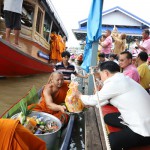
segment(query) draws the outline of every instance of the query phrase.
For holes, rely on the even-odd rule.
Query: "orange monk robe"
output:
[[[21,125],[18,120],[8,119],[0,119],[0,150],[46,150],[46,145],[44,141],[43,141]]]
[[[58,56],[58,61],[62,61],[62,59],[61,55],[63,51],[64,53],[66,45],[65,44],[61,35],[59,35],[57,36],[58,42],[57,47],[58,45],[57,50],[59,51]]]
[[[42,94],[42,98],[39,104],[36,104],[36,106],[34,108],[35,111],[40,111],[45,112],[51,114],[55,116],[63,122],[61,123],[67,123],[68,121],[68,115],[64,114],[60,111],[54,111],[48,108],[46,103],[45,100],[43,93]],[[65,98],[68,90],[68,83],[64,83],[63,85],[56,94],[52,96],[53,100],[54,103],[58,105],[59,105],[65,102]]]
[[[50,50],[51,50],[50,54],[50,58],[53,60],[58,60],[58,53],[57,46],[58,48],[57,44],[58,44],[57,34],[53,33],[51,33],[50,38],[51,38],[50,45]]]

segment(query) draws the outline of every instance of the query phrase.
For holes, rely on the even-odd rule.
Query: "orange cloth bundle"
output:
[[[65,103],[69,112],[73,112],[77,113],[82,111],[84,107],[83,104],[80,99],[76,98],[75,95],[75,94],[78,90],[78,83],[76,82],[71,82],[69,85],[69,89],[66,96],[65,101]]]
[[[1,134],[0,143],[0,150],[46,150],[46,143],[42,140],[33,134],[28,130],[21,125],[18,120],[8,119],[0,119],[0,136]]]

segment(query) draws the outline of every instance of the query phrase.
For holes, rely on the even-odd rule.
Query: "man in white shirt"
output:
[[[127,76],[126,77],[123,73],[119,73],[120,69],[119,65],[112,61],[108,61],[103,63],[100,65],[100,73],[101,79],[103,83],[104,84],[102,88],[98,93],[99,99],[101,104],[105,104],[109,102],[118,109],[120,113],[113,114],[109,114],[104,117],[106,124],[113,126],[121,127],[123,129],[122,130],[118,132],[114,132],[109,134],[109,138],[111,147],[112,150],[120,150],[123,148],[128,148],[136,146],[145,145],[150,144],[150,98],[149,94],[145,91],[143,87]],[[78,93],[75,95],[80,98],[84,104],[85,105],[89,105],[94,106],[98,104],[97,96],[95,95],[87,96],[89,95],[82,95]],[[111,118],[111,123],[110,121],[108,118]],[[118,116],[121,115],[120,117]]]
[[[10,41],[10,36],[11,30],[15,29],[14,30],[15,38],[15,45],[19,46],[17,45],[19,45],[18,41],[21,28],[21,18],[22,8],[23,0],[4,0],[4,14],[6,29],[6,39],[9,43]]]

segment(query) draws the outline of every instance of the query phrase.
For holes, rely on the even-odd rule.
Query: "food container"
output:
[[[30,117],[35,116],[39,116],[39,114],[42,118],[43,116],[43,121],[46,122],[47,120],[51,120],[57,123],[58,129],[58,130],[50,133],[40,134],[34,134],[41,139],[46,142],[47,150],[50,150],[54,148],[55,144],[55,143],[57,140],[59,131],[61,129],[62,125],[59,119],[56,117],[50,114],[42,112],[38,112],[34,111],[28,116]],[[10,118],[16,119],[19,114],[20,113],[16,114]]]

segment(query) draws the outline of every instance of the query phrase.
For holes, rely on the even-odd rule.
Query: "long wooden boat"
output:
[[[50,34],[54,31],[63,37],[64,36],[68,37],[68,35],[65,28],[64,28],[63,24],[50,0],[25,0],[23,1],[23,5],[21,21],[22,25],[21,26],[21,31],[19,41],[19,46],[12,44],[14,39],[14,35],[12,32],[10,38],[11,44],[6,41],[5,38],[5,26],[3,8],[3,0],[0,0],[0,76],[23,76],[28,75],[45,73],[52,72],[53,70],[53,65],[48,62],[50,61],[43,58],[42,58],[37,55],[39,51],[43,52],[45,55],[49,55],[50,51]]]
[[[10,118],[17,113],[21,112],[20,111],[20,101],[22,101],[28,105],[29,105],[33,103],[37,103],[39,101],[41,90],[38,91],[40,92],[36,92],[36,88],[34,87],[32,87],[28,93],[21,99],[19,100],[5,112],[0,116],[0,118]],[[70,140],[73,127],[74,121],[74,117],[76,116],[72,115],[71,115],[69,119],[68,125],[64,128],[63,128],[58,132],[60,132],[59,135],[60,135],[57,139],[56,144],[54,148],[56,150],[67,150],[70,143]],[[64,135],[62,137],[61,134],[63,131]],[[64,139],[61,139],[62,138]]]

